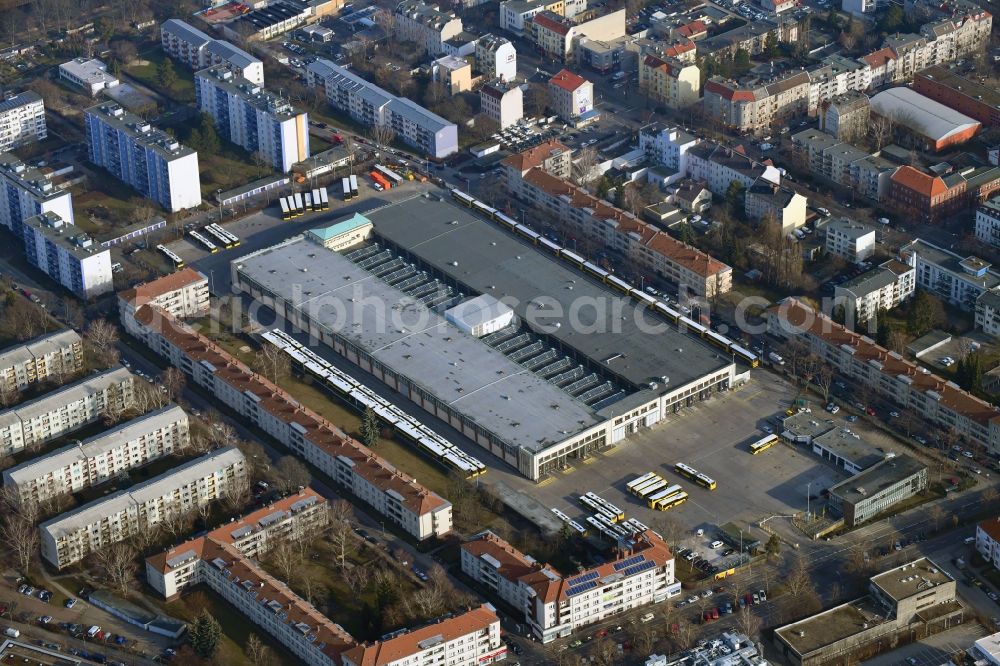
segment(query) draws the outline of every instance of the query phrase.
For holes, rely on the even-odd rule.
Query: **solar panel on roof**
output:
[[[568,588],[567,592],[567,596],[574,596],[597,587],[597,583],[594,581],[590,581],[580,585]]]
[[[645,559],[643,555],[638,555],[616,563],[614,565],[614,569],[617,571],[638,563],[643,561]]]
[[[591,572],[567,581],[567,585],[571,587],[575,586],[594,579],[599,576],[598,572]]]
[[[648,570],[656,566],[655,562],[648,560],[639,564],[626,568],[622,573],[627,576],[631,576]]]

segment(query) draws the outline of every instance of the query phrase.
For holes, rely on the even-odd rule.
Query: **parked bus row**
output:
[[[178,269],[183,268],[185,264],[181,257],[162,244],[157,245],[157,250],[166,256],[173,264],[174,268]]]
[[[334,366],[283,331],[275,329],[262,334],[262,338],[288,355],[292,361],[292,366],[295,371],[308,374],[319,380],[324,388],[350,401],[362,410],[371,408],[379,418],[417,444],[418,448],[446,467],[459,470],[469,479],[485,473],[487,468],[481,461],[466,453],[419,421]]]
[[[344,201],[348,201],[358,196],[358,184],[356,175],[350,175],[350,176],[342,178],[341,183]]]
[[[324,187],[301,193],[294,193],[280,198],[279,203],[282,214],[282,219],[286,221],[301,216],[308,212],[317,212],[329,210],[328,190]]]
[[[625,295],[630,296],[672,323],[679,325],[732,355],[739,358],[754,368],[758,367],[760,362],[758,356],[732,340],[691,319],[665,302],[628,283],[578,254],[563,247],[511,218],[495,208],[457,189],[451,189],[453,200],[493,220],[509,231],[523,238],[596,278]]]
[[[240,246],[241,242],[239,237],[225,229],[220,225],[215,222],[204,227],[203,231],[210,236],[215,244],[229,249]]]
[[[684,463],[677,463],[674,467],[675,472],[682,476],[691,480],[709,490],[714,490],[717,486],[716,481]]]
[[[587,529],[575,520],[570,519],[570,517],[558,509],[552,508],[551,510],[554,515],[576,532],[580,536],[584,537],[587,536]]]
[[[214,254],[218,252],[219,248],[203,234],[195,230],[193,230],[188,232],[189,237],[196,241],[197,244],[210,253]]]
[[[592,492],[588,492],[580,497],[580,502],[597,513],[604,515],[613,523],[619,522],[625,520],[625,513],[619,508]]]

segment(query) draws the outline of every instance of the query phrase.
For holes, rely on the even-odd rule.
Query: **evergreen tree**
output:
[[[222,635],[221,627],[214,617],[204,609],[189,627],[188,634],[188,639],[195,652],[204,658],[210,658],[215,652]]]
[[[944,322],[945,315],[941,303],[924,290],[919,289],[910,307],[907,325],[910,333],[917,336],[923,335]]]
[[[202,145],[200,150],[208,154],[217,154],[222,146],[212,117],[206,113],[201,114],[200,130]]]
[[[361,428],[362,441],[367,448],[374,448],[378,443],[380,432],[380,423],[378,418],[374,411],[371,407],[367,407],[364,413]]]
[[[750,55],[748,51],[741,48],[736,53],[733,59],[733,76],[740,76],[748,71],[751,67]]]
[[[164,58],[160,63],[157,69],[157,75],[159,83],[168,90],[173,88],[177,81],[177,75],[172,62],[169,58]]]
[[[776,535],[772,534],[769,538],[766,544],[766,551],[769,556],[776,556],[780,553],[781,545],[780,539]]]
[[[887,311],[884,309],[879,309],[876,314],[875,322],[874,322],[877,327],[875,337],[877,344],[883,347],[888,347],[889,338],[892,330],[887,320]]]

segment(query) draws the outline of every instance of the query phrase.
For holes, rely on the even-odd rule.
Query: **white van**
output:
[[[10,627],[5,629],[5,635],[12,638],[17,638],[21,635],[18,629]]]

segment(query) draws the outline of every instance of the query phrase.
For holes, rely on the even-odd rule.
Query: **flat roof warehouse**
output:
[[[438,314],[347,259],[299,237],[234,261],[233,283],[256,295],[273,296],[289,305],[286,317],[306,319],[326,333],[324,340],[367,370],[370,357],[374,374],[430,411],[437,414],[531,478],[539,478],[549,463],[622,440],[629,423],[653,424],[665,414],[668,404],[677,408],[689,400],[707,396],[713,385],[729,386],[735,372],[732,360],[690,336],[639,312],[636,305],[447,201],[421,197],[380,209],[370,215],[377,236],[457,285],[466,297],[485,292],[508,303],[521,319],[542,299],[546,341],[576,360],[582,359],[628,386],[624,398],[597,410],[472,335],[464,334]],[[608,304],[605,312],[573,303]],[[639,326],[645,320],[655,332]],[[577,322],[570,322],[571,307]]]

